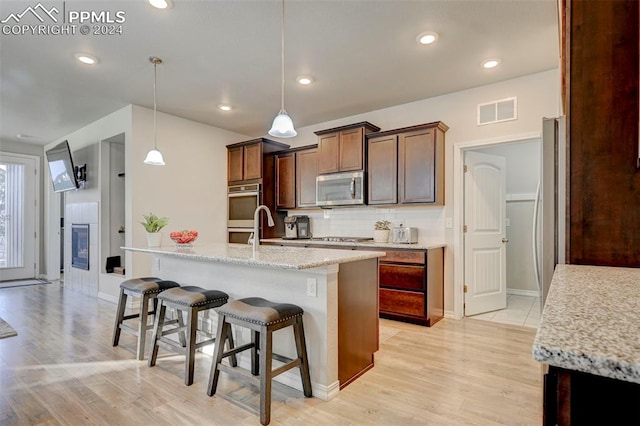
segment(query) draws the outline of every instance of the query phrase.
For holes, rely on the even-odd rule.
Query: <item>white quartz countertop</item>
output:
[[[287,247],[260,245],[254,255],[252,246],[241,244],[213,243],[200,245],[195,244],[191,247],[179,247],[172,245],[150,248],[128,247],[121,248],[130,251],[175,256],[189,259],[213,262],[245,265],[277,269],[296,270],[307,269],[329,265],[375,258],[385,256],[385,251],[348,251],[336,249],[331,249]]]
[[[264,239],[260,241],[275,244],[285,244],[289,246],[296,245],[312,248],[314,246],[334,246],[342,248],[355,248],[365,250],[403,249],[426,250],[445,247],[447,244],[435,242],[431,243],[427,242],[421,242],[410,244],[388,243],[377,243],[372,240],[357,242],[340,242],[305,239],[289,239],[275,238],[273,239]]]
[[[562,368],[584,372],[630,382],[640,383],[640,268],[625,268],[573,265],[557,265],[533,346],[533,356],[536,361]]]

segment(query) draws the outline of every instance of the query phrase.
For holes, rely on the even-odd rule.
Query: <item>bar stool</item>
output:
[[[260,423],[266,425],[270,423],[271,401],[271,382],[274,377],[294,367],[299,367],[301,376],[304,396],[312,397],[312,392],[303,326],[303,309],[293,304],[274,303],[258,297],[252,297],[229,302],[216,310],[218,314],[218,322],[217,335],[232,337],[230,324],[232,324],[251,329],[252,342],[225,352],[223,345],[219,342],[216,346],[209,380],[208,395],[213,396],[216,391],[220,371],[234,375],[239,375],[249,379],[260,387]],[[297,352],[297,359],[292,359],[272,352],[272,332],[289,326],[293,326]],[[251,348],[251,375],[245,370],[224,365],[221,362],[223,358],[237,354]],[[272,362],[273,358],[285,364],[272,371]]]
[[[184,286],[167,290],[158,296],[159,303],[159,311],[155,319],[151,351],[148,362],[149,367],[153,367],[156,363],[159,345],[161,343],[186,355],[185,366],[185,384],[189,387],[193,382],[196,349],[214,343],[219,334],[215,336],[198,329],[198,312],[218,307],[226,303],[229,295],[221,291],[215,290],[207,290],[194,286]],[[163,329],[169,323],[164,321],[165,313],[167,307],[175,309],[178,318],[182,320],[181,311],[187,311],[188,317],[186,324],[180,323],[175,328]],[[179,332],[183,333],[186,329],[186,347],[165,336]],[[197,331],[208,338],[197,343]],[[233,338],[229,335],[229,345],[233,349]],[[220,344],[224,346],[226,339],[222,338]],[[231,361],[235,366],[236,360],[235,355]]]
[[[157,295],[161,292],[170,288],[179,287],[179,284],[173,281],[166,281],[156,277],[144,277],[126,280],[120,284],[120,293],[115,321],[112,344],[118,347],[121,331],[126,331],[138,337],[137,348],[137,360],[144,360],[144,353],[146,334],[154,325],[147,325],[147,317],[150,314],[155,316],[157,307]],[[139,313],[135,314],[125,315],[126,305],[128,295],[134,296],[140,298]],[[124,321],[135,318],[139,318],[137,329],[124,324]],[[149,313],[148,308],[149,300],[153,300],[153,310]]]

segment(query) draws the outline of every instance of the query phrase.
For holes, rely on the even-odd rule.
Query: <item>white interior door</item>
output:
[[[506,158],[469,151],[465,153],[464,204],[464,281],[466,288],[465,299],[465,315],[473,315],[506,308],[506,237],[506,162]]]
[[[31,278],[35,278],[36,274],[36,212],[37,206],[36,175],[37,165],[35,157],[31,157],[0,153],[0,281]]]

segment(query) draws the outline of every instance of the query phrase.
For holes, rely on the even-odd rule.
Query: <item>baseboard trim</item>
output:
[[[507,288],[507,294],[510,295],[526,296],[531,297],[539,297],[539,292],[534,290],[533,290],[511,289]]]
[[[118,302],[118,297],[115,297],[106,293],[98,292],[98,298],[112,303],[117,304]]]
[[[451,310],[445,310],[444,313],[444,318],[453,319],[459,319],[461,318],[457,318],[455,314],[455,311]]]

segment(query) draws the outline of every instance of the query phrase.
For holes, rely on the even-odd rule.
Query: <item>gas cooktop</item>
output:
[[[332,236],[329,236],[325,237],[314,237],[310,239],[313,241],[317,241],[338,242],[360,242],[373,240],[373,238],[369,237],[344,237]]]

